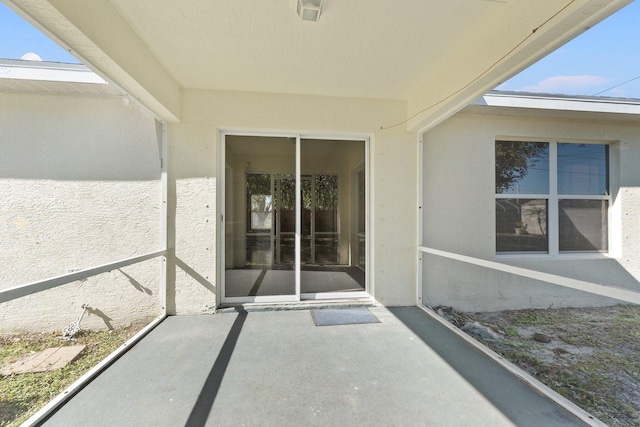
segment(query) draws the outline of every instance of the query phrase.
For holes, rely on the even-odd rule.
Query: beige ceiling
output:
[[[319,22],[306,22],[297,17],[295,0],[194,0],[186,1],[164,0],[110,0],[113,4],[180,86],[187,88],[225,89],[251,91],[373,98],[407,99],[444,52],[455,49],[483,30],[489,17],[505,8],[505,3],[476,0],[443,1],[407,0],[328,0]]]
[[[300,21],[296,13],[296,0],[4,0],[32,20],[106,78],[116,83],[166,120],[180,120],[183,89],[211,89],[403,100],[407,101],[407,128],[411,130],[432,126],[465,106],[474,99],[619,9],[632,0],[325,0],[325,8],[318,23]]]

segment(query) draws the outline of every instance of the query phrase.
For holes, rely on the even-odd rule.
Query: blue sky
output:
[[[600,94],[602,96],[640,98],[640,1],[637,0],[589,30],[498,87],[501,90],[507,90],[580,95],[593,95],[624,82],[638,77],[636,80]]]
[[[31,52],[38,54],[44,61],[75,63],[80,62],[28,23],[18,16],[4,4],[0,3],[0,58],[9,59],[19,59],[25,54]]]
[[[579,95],[593,95],[634,98],[640,99],[640,0],[637,0],[616,14],[586,32],[521,73],[499,86],[499,90],[507,90]],[[18,59],[28,52],[33,52],[46,61],[78,63],[77,60],[7,8],[4,4],[0,3],[0,58]],[[621,86],[605,91],[620,84]],[[632,79],[629,83],[621,84]]]

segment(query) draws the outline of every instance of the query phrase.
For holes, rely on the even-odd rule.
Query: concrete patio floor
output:
[[[581,421],[538,393],[425,313],[416,307],[390,308],[372,307],[372,311],[382,323],[315,327],[308,310],[240,312],[198,316],[178,316],[168,318],[46,421],[45,426],[244,426],[369,425],[392,426],[541,426],[584,425]]]

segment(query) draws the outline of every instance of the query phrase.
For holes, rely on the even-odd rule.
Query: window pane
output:
[[[558,143],[558,194],[585,195],[608,195],[608,145],[602,144],[592,144]]]
[[[308,192],[303,185],[302,197],[304,204],[304,216],[301,240],[301,294],[331,292],[360,291],[365,289],[365,274],[357,266],[358,254],[356,254],[359,216],[358,207],[364,193],[359,193],[357,173],[362,169],[364,174],[366,147],[364,141],[300,139],[300,173],[309,185]]]
[[[495,152],[495,158],[496,194],[549,194],[549,143],[513,141],[496,141]]]
[[[365,214],[365,170],[361,169],[357,174],[356,178],[357,182],[357,232],[364,234],[365,232],[365,225],[366,221]]]
[[[547,199],[496,199],[496,252],[548,252],[547,219]]]
[[[295,204],[295,192],[288,193],[280,188],[281,177],[291,177],[296,168],[296,147],[289,138],[226,135],[224,139],[225,143],[225,185],[224,236],[225,240],[224,293],[225,297],[255,297],[279,295],[296,296],[295,277],[292,264],[284,264],[280,262],[280,210],[281,202],[286,199],[287,204]]]
[[[278,175],[275,180],[276,189],[275,200],[275,205],[277,206],[276,229],[277,233],[295,233],[296,229],[296,218],[295,197],[296,179],[291,175]]]
[[[608,251],[608,228],[607,221],[608,201],[604,200],[559,200],[559,230],[560,235],[559,247],[559,251]]]
[[[358,255],[357,266],[363,269],[365,269],[366,263],[366,237],[363,235],[359,235],[357,238],[358,251]]]
[[[246,240],[246,266],[258,266],[269,265],[272,263],[271,252],[270,236],[265,236],[247,235]]]
[[[315,199],[315,232],[337,232],[338,200],[338,175],[317,175],[315,178],[315,188],[316,192]]]
[[[366,198],[365,191],[365,170],[361,169],[356,173],[357,203],[356,213],[357,219],[357,228],[356,238],[357,242],[356,246],[357,250],[356,255],[357,261],[356,265],[364,270],[366,265],[366,245],[365,226],[366,222],[365,209],[365,202]]]
[[[248,216],[249,221],[248,226],[248,231],[269,231],[272,226],[272,210],[273,206],[271,192],[271,176],[268,174],[258,174],[248,173],[246,176],[247,202],[250,212]]]
[[[271,207],[272,209],[271,196],[269,195],[250,195],[251,217],[251,230],[270,230],[272,226],[272,214]]]
[[[337,264],[339,261],[337,256],[338,254],[338,234],[331,234],[329,235],[316,235],[315,240],[315,253],[316,263],[326,265]]]

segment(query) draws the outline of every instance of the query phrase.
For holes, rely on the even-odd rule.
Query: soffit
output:
[[[296,0],[265,1],[261,0],[190,0],[177,2],[173,0],[110,0],[112,4],[177,83],[184,88],[215,89],[389,99],[408,99],[412,91],[449,51],[495,30],[485,23],[494,21],[492,17],[508,5],[504,2],[473,0],[446,1],[438,0],[406,0],[393,2],[386,0],[327,0],[320,21],[316,23],[303,21],[296,16]]]

